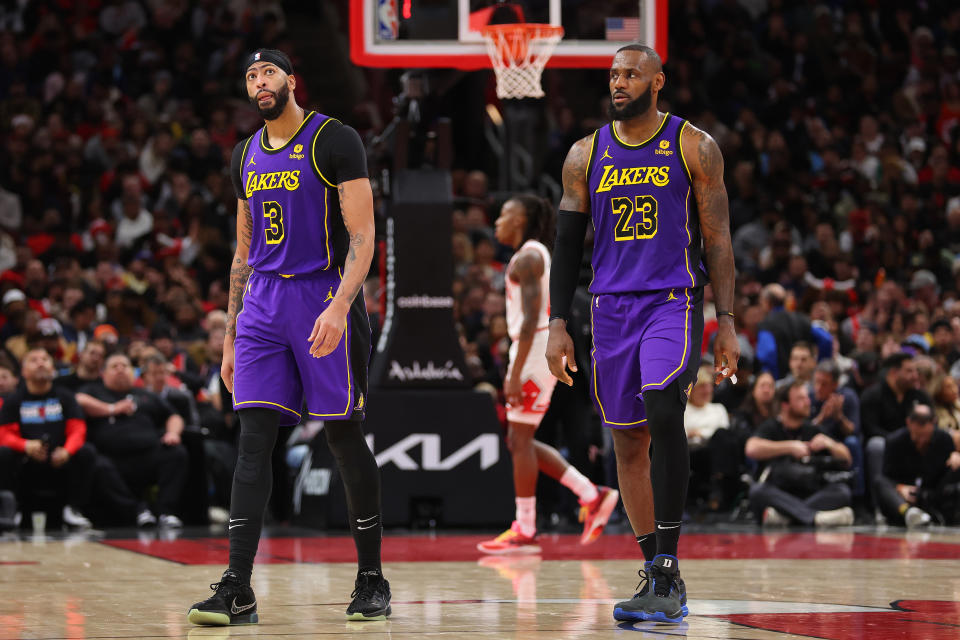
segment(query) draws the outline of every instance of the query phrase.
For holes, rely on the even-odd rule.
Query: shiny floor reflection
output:
[[[223,539],[151,536],[123,541],[90,540],[85,537],[4,539],[0,544],[0,640],[19,638],[326,638],[366,636],[378,638],[464,637],[475,638],[695,638],[873,640],[900,638],[939,640],[960,638],[960,533],[945,531],[910,536],[893,530],[864,532],[691,535],[681,556],[692,612],[683,624],[619,623],[612,619],[612,604],[634,593],[639,563],[628,536],[605,536],[593,551],[575,548],[564,536],[546,537],[543,555],[513,558],[472,556],[466,560],[454,560],[476,536],[385,539],[385,571],[394,589],[393,616],[384,623],[351,623],[342,619],[353,580],[352,552],[341,553],[335,562],[303,561],[324,556],[329,549],[343,550],[350,539],[310,537],[271,539],[253,577],[262,623],[256,627],[194,628],[185,622],[186,607],[209,594],[207,585],[217,579],[227,554]],[[417,557],[444,560],[411,562],[414,547]]]

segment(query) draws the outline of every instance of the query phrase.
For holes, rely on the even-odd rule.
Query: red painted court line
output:
[[[898,609],[888,612],[814,613],[758,614],[741,614],[714,616],[746,627],[827,640],[891,640],[895,639],[954,640],[960,636],[960,602],[938,601],[900,601],[892,604]]]
[[[804,532],[775,534],[692,534],[681,537],[680,556],[687,559],[957,559],[960,555],[960,545],[940,542],[915,542],[900,538],[890,538],[845,532],[825,533]],[[383,541],[384,562],[477,561],[481,556],[475,545],[490,536],[472,535],[446,536],[386,536]],[[356,557],[352,537],[297,537],[293,538],[268,538],[261,541],[257,562],[274,564],[305,563],[354,562]],[[204,538],[169,541],[105,540],[103,544],[185,564],[222,564],[226,562],[229,547],[227,538]],[[627,535],[605,536],[592,545],[580,546],[577,535],[541,535],[542,557],[546,560],[637,560],[640,551],[633,537]]]
[[[0,561],[0,566],[5,566],[28,565],[36,565],[40,562],[32,561]]]

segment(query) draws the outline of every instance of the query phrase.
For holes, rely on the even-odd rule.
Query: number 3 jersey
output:
[[[238,199],[247,201],[253,220],[248,262],[256,271],[284,276],[299,276],[343,266],[348,246],[348,239],[340,210],[336,184],[367,176],[365,151],[357,133],[337,120],[308,110],[301,125],[285,144],[277,148],[270,148],[265,126],[235,147],[231,165],[231,174]]]
[[[703,286],[708,280],[702,260],[701,237],[691,178],[681,151],[680,134],[687,122],[666,113],[659,128],[646,142],[634,146],[620,140],[613,123],[595,131],[587,174],[592,218],[595,232],[592,259],[594,275],[589,291],[594,294],[622,293]]]

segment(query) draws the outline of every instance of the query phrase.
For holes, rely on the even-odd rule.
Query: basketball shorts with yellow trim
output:
[[[547,410],[555,387],[558,380],[550,373],[545,354],[548,334],[545,329],[536,332],[529,352],[521,372],[522,402],[520,406],[507,405],[507,420],[513,422],[538,426]],[[517,342],[512,342],[509,354],[510,364],[507,371],[507,379],[511,377],[518,347]]]
[[[703,335],[703,288],[699,287],[661,290],[623,294],[601,294],[593,297],[591,307],[593,342],[591,369],[591,396],[605,427],[630,428],[642,425],[646,420],[642,394],[647,390],[662,389],[679,379],[681,388],[686,392],[696,378]]]
[[[257,272],[251,273],[243,299],[243,310],[238,314],[235,344],[234,406],[236,410],[254,407],[271,408],[282,414],[280,425],[298,424],[302,419],[337,420],[362,420],[365,415],[371,334],[362,296],[357,296],[348,315],[344,334],[335,350],[323,358],[314,358],[309,352],[311,344],[308,340],[317,317],[328,306],[340,283],[340,273],[332,270],[289,278]]]

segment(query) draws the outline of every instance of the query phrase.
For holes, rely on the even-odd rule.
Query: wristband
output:
[[[729,311],[721,311],[719,310],[715,312],[718,320],[720,316],[728,316],[732,319],[736,318],[735,317],[734,313],[733,313]]]

